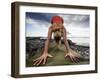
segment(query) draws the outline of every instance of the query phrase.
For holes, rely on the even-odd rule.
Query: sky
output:
[[[50,27],[51,23],[51,18],[54,16],[61,16],[64,20],[64,27],[66,28],[68,35],[66,36],[71,37],[89,37],[90,31],[89,32],[90,28],[89,30],[90,26],[89,24],[90,22],[90,17],[89,15],[73,14],[67,14],[51,13],[40,13],[26,12],[26,18],[25,22],[26,20],[25,25],[26,33],[26,37],[41,37],[39,36],[43,37],[47,37],[48,29]]]

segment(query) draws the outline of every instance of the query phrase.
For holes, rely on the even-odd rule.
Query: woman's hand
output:
[[[68,50],[70,51],[67,53],[66,52],[65,58],[69,58],[72,62],[78,63],[81,56],[81,55],[72,50]]]
[[[45,64],[48,57],[53,57],[53,56],[49,54],[44,52],[45,53],[41,54],[43,55],[38,58],[34,60],[33,61],[33,65],[37,65],[37,66],[41,64],[41,63]]]

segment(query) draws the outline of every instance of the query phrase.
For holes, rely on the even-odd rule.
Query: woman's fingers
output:
[[[54,57],[52,55],[48,54],[48,57]]]
[[[44,65],[46,62],[46,58],[44,58],[43,63]]]
[[[38,60],[39,60],[40,56],[39,58],[37,58],[34,60],[32,61],[34,62]]]
[[[71,56],[69,56],[70,60],[73,62],[74,62],[74,58]]]
[[[39,62],[39,65],[42,59],[42,57],[40,57],[34,60],[33,61],[34,64],[32,65],[37,65]]]
[[[43,60],[44,59],[40,59],[40,61],[36,64],[37,66],[40,65]]]
[[[68,59],[70,55],[68,54],[66,54],[65,57],[66,59],[68,56]]]
[[[36,60],[33,65],[35,65],[41,60]]]
[[[43,64],[45,64],[47,59],[47,57],[45,57],[43,61]],[[52,55],[48,54],[48,57],[54,57]]]
[[[74,52],[74,55],[78,58],[83,57],[78,53]]]
[[[79,59],[73,56],[71,56],[69,57],[72,62],[78,63],[79,61]]]
[[[74,62],[77,63],[79,62],[79,59],[77,57],[73,57]]]
[[[52,55],[48,54],[47,55],[43,55],[40,57],[34,60],[33,61],[34,64],[32,65],[37,65],[37,66],[41,64],[43,61],[43,64],[45,64],[47,59],[47,57],[54,57]]]
[[[79,61],[80,63],[80,58],[76,57],[75,57],[78,63]]]
[[[79,61],[79,56],[68,54],[64,56],[66,57],[64,58],[68,58],[73,62],[78,63]]]

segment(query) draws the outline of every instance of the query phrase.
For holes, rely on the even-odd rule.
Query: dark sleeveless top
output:
[[[62,35],[62,29],[57,30],[53,31],[54,33],[54,37],[61,37]]]
[[[63,32],[63,26],[61,29],[53,30],[54,36],[55,37],[61,37]],[[53,28],[53,27],[52,26],[52,28]]]

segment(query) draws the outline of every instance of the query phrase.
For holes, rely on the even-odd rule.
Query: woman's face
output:
[[[53,27],[62,27],[63,26],[62,22],[56,23],[55,22],[51,25],[53,25]]]

